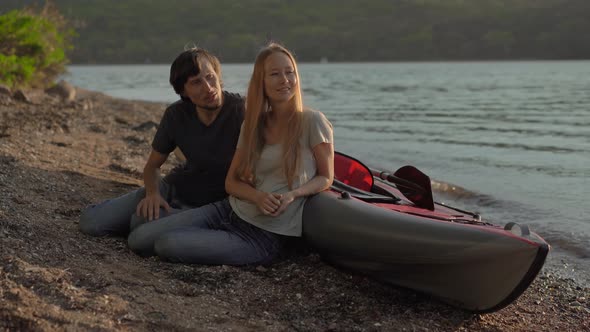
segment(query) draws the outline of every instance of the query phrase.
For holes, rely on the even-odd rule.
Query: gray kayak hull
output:
[[[371,276],[382,281],[433,295],[456,306],[478,312],[488,312],[498,310],[514,301],[531,283],[544,263],[549,247],[545,241],[533,232],[523,237],[498,226],[457,223],[404,213],[388,209],[386,204],[376,205],[353,198],[343,198],[333,192],[323,192],[308,199],[304,212],[304,236],[317,249],[324,259],[335,265]]]

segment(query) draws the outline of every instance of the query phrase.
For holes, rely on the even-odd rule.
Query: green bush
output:
[[[40,11],[33,8],[11,11],[0,16],[0,83],[15,87],[45,87],[51,84],[57,76],[65,71],[65,65],[68,61],[65,52],[71,48],[71,39],[74,35],[73,30],[67,28],[65,19],[51,3],[47,3]]]

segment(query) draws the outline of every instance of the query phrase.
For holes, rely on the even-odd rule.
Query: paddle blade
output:
[[[400,186],[398,188],[406,198],[421,208],[427,209],[433,211],[434,209],[434,203],[432,193],[430,178],[415,167],[407,165],[409,166],[404,166],[395,171],[394,176],[414,183],[424,190],[415,190],[411,188]]]
[[[373,186],[373,182],[374,180],[371,172],[368,167],[367,167],[359,161],[352,157],[346,155],[339,152],[335,152],[334,159],[334,176],[337,180],[358,189],[370,192]]]

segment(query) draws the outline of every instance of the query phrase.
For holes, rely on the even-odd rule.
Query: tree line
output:
[[[280,41],[294,51],[300,61],[372,61],[526,59],[586,59],[590,58],[590,5],[589,0],[355,0],[203,0],[197,1],[175,0],[156,1],[128,0],[54,0],[57,6],[79,35],[73,40],[74,48],[68,53],[73,63],[168,63],[187,45],[197,45],[214,51],[225,62],[251,62],[260,47],[268,40]],[[20,0],[1,0],[0,9],[36,2]]]

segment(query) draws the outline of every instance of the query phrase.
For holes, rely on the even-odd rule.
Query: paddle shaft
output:
[[[369,168],[373,176],[375,176],[383,180],[388,181],[405,188],[414,190],[421,194],[425,194],[426,190],[422,187],[415,183],[398,177],[389,173],[389,172],[377,170],[375,169]]]
[[[426,193],[426,190],[422,187],[415,183],[398,177],[387,172],[369,168],[373,176],[375,176],[383,180],[393,183],[397,186],[400,186],[409,189],[414,190],[419,193],[422,194]],[[444,204],[444,203],[434,201],[434,203],[454,210],[471,216],[481,221],[481,216],[476,211],[475,213]]]

